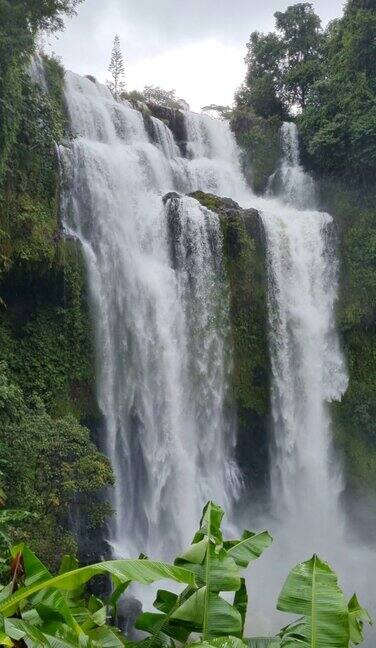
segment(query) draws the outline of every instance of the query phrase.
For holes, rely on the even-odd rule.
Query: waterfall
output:
[[[137,555],[138,551],[169,558],[191,538],[203,503],[210,497],[223,504],[231,515],[232,504],[242,493],[242,478],[234,461],[236,433],[229,389],[231,369],[231,345],[229,341],[229,295],[222,257],[222,238],[219,218],[193,199],[183,195],[199,189],[235,199],[243,206],[259,208],[265,232],[268,282],[269,331],[272,378],[271,506],[260,522],[275,532],[276,542],[267,559],[256,562],[251,571],[251,615],[259,620],[251,630],[263,633],[281,626],[286,619],[275,621],[274,607],[281,584],[291,566],[318,551],[362,593],[368,577],[364,564],[348,558],[351,547],[345,540],[344,516],[339,503],[342,486],[340,462],[333,456],[329,401],[340,398],[347,386],[346,370],[337,335],[334,318],[338,272],[332,217],[315,209],[314,183],[300,165],[297,132],[293,124],[284,125],[281,132],[283,157],[265,198],[253,196],[241,173],[239,152],[227,122],[185,111],[186,156],[182,155],[168,126],[154,117],[146,130],[142,114],[125,102],[116,102],[106,87],[68,72],[65,93],[73,139],[60,149],[63,187],[62,211],[66,230],[81,242],[86,261],[96,339],[98,401],[105,420],[104,447],[116,474],[112,501],[116,514],[110,528],[110,539],[115,555]],[[254,527],[252,503],[248,505],[247,527]]]
[[[317,201],[316,196],[315,184],[312,178],[304,169],[300,162],[300,158],[298,132],[296,125],[292,122],[284,122],[281,127],[280,134],[282,156],[279,167],[269,180],[268,192],[269,198],[274,195],[278,195],[281,201],[293,207],[304,210],[310,209],[314,209]]]
[[[341,582],[349,596],[355,588],[371,606],[371,578],[366,575],[368,567],[375,560],[371,552],[360,547],[349,537],[344,513],[341,507],[341,495],[344,488],[341,461],[333,452],[330,410],[330,402],[341,399],[348,386],[346,366],[341,350],[335,322],[335,308],[338,286],[338,265],[333,221],[329,214],[315,210],[315,189],[313,180],[300,164],[297,127],[291,123],[281,126],[282,158],[279,169],[269,184],[268,199],[260,202],[265,233],[268,288],[269,340],[272,374],[271,400],[272,412],[271,473],[271,509],[262,520],[275,534],[275,546],[267,566],[256,565],[250,587],[256,598],[257,590],[255,584],[262,582],[267,601],[276,601],[285,573],[286,562],[292,565],[316,553],[325,558],[338,572]],[[264,602],[258,607],[260,631],[275,631],[283,622],[283,615],[276,619],[273,602],[269,607]],[[278,200],[273,198],[273,188]]]
[[[142,550],[156,556],[171,556],[189,540],[207,498],[219,499],[228,510],[241,482],[233,458],[235,439],[234,419],[227,401],[230,348],[228,344],[228,293],[222,265],[222,236],[218,217],[190,198],[172,196],[163,204],[162,195],[177,188],[185,192],[200,188],[221,192],[228,169],[219,159],[210,163],[209,155],[215,148],[209,136],[207,158],[191,160],[182,159],[168,126],[153,117],[154,142],[150,140],[140,113],[127,104],[116,102],[104,86],[68,72],[66,79],[66,99],[74,138],[67,147],[60,147],[65,186],[63,212],[66,229],[81,241],[87,264],[96,341],[98,401],[105,420],[104,447],[115,471],[113,503],[116,514],[112,524],[110,540],[117,555],[135,555]]]
[[[340,527],[343,516],[339,512],[338,500],[343,487],[338,462],[332,461],[329,401],[340,399],[347,387],[347,374],[336,330],[334,314],[338,271],[334,243],[332,218],[327,214],[315,211],[299,211],[290,207],[295,198],[299,206],[312,181],[300,166],[299,159],[297,131],[295,124],[284,124],[281,132],[283,157],[281,166],[287,179],[282,204],[277,212],[266,207],[262,216],[267,242],[268,289],[271,363],[272,367],[272,406],[274,445],[272,452],[272,498],[284,515],[288,515],[291,525],[300,527],[306,538],[307,547],[319,541],[315,529],[320,529],[319,535],[327,535],[333,525]]]

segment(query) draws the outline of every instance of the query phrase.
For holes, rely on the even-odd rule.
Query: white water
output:
[[[99,404],[105,418],[104,445],[115,471],[116,480],[112,502],[117,515],[111,529],[110,540],[117,554],[134,555],[141,551],[157,556],[170,556],[188,542],[207,498],[219,499],[229,511],[239,487],[239,476],[232,457],[235,440],[233,417],[225,411],[229,367],[226,341],[228,330],[228,299],[222,268],[222,240],[218,217],[190,198],[170,199],[164,207],[161,197],[173,188],[188,192],[198,187],[224,193],[227,176],[233,171],[229,164],[210,164],[209,155],[215,156],[217,143],[206,130],[202,135],[208,159],[189,161],[179,157],[179,150],[168,127],[153,118],[156,144],[149,140],[141,114],[126,104],[115,103],[107,88],[69,73],[66,82],[66,97],[72,128],[76,138],[60,152],[67,186],[64,209],[65,227],[82,242],[87,264],[96,334]]]
[[[64,211],[66,228],[82,241],[88,269],[96,333],[99,403],[105,418],[105,447],[117,475],[113,501],[116,515],[109,538],[117,554],[134,555],[141,550],[155,556],[165,556],[186,544],[196,527],[201,506],[210,496],[224,505],[229,513],[242,485],[232,456],[237,433],[227,406],[230,350],[227,343],[228,302],[221,261],[222,242],[218,219],[192,199],[170,198],[164,207],[161,197],[171,189],[185,193],[199,189],[234,198],[243,205],[261,209],[267,242],[271,355],[273,375],[272,404],[274,438],[271,477],[272,509],[263,521],[277,537],[276,546],[252,568],[250,613],[258,619],[252,633],[274,629],[273,606],[286,573],[293,564],[317,552],[329,561],[361,591],[366,577],[364,565],[349,564],[349,552],[358,550],[345,543],[344,517],[338,502],[342,487],[341,471],[332,455],[328,401],[341,397],[348,381],[335,329],[334,310],[337,287],[337,266],[330,216],[313,210],[314,186],[299,164],[296,133],[292,124],[282,130],[284,155],[276,184],[279,197],[257,198],[246,187],[239,165],[239,154],[227,123],[186,112],[187,159],[182,158],[168,126],[153,118],[154,142],[150,141],[140,113],[125,104],[116,103],[104,87],[68,73],[66,97],[75,140],[60,151],[66,184]]]
[[[327,535],[333,526],[340,528],[344,516],[339,510],[339,497],[343,488],[338,462],[332,459],[330,420],[327,404],[333,400],[340,400],[348,385],[347,374],[336,331],[334,312],[337,290],[337,264],[333,238],[332,219],[328,214],[315,211],[296,211],[289,207],[295,200],[300,204],[304,195],[312,196],[311,188],[312,180],[299,166],[299,153],[296,125],[284,124],[281,135],[284,155],[281,166],[289,180],[283,187],[282,200],[284,204],[277,212],[266,209],[262,215],[266,236],[267,248],[270,349],[272,369],[272,407],[274,442],[272,453],[272,501],[277,513],[289,517],[290,525],[301,527],[307,548],[316,541],[315,529],[320,529],[320,534]]]
[[[281,140],[282,158],[278,169],[271,177],[269,181],[268,193],[269,197],[277,194],[284,203],[301,210],[315,209],[317,200],[316,195],[315,184],[310,175],[305,172],[303,167],[300,162],[298,135],[297,126],[292,122],[283,122],[281,129]]]
[[[344,487],[341,462],[333,449],[329,402],[341,399],[348,386],[348,377],[335,325],[335,307],[338,285],[338,267],[332,218],[328,214],[314,210],[315,196],[314,181],[300,166],[297,128],[293,123],[283,125],[281,132],[283,157],[279,169],[269,187],[269,198],[274,184],[280,202],[264,202],[262,216],[266,237],[268,284],[269,339],[272,373],[272,398],[273,440],[271,448],[271,509],[263,521],[275,535],[275,544],[266,565],[256,564],[251,589],[255,601],[260,601],[258,586],[263,583],[263,602],[255,604],[260,631],[275,631],[286,621],[282,615],[273,615],[273,604],[265,607],[265,601],[276,601],[286,572],[286,565],[293,565],[317,553],[335,568],[349,597],[356,588],[363,601],[373,607],[372,597],[375,557],[368,549],[360,547],[351,540],[340,498]],[[279,174],[279,182],[273,182]]]

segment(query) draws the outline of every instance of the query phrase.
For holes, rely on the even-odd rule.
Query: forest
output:
[[[199,116],[171,90],[147,84],[142,92],[125,86],[120,40],[115,36],[107,88],[90,76],[69,75],[57,57],[39,50],[40,35],[63,31],[65,20],[79,12],[83,0],[0,0],[0,646],[173,648],[192,644],[198,648],[345,648],[362,643],[372,646],[372,617],[375,613],[376,461],[376,0],[346,0],[342,15],[324,27],[312,3],[296,3],[274,14],[274,31],[251,33],[245,48],[246,75],[230,106],[206,105]],[[253,605],[282,612],[261,636]],[[277,599],[262,581],[269,559],[273,579],[278,576]]]

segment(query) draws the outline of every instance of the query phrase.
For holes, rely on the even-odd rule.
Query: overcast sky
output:
[[[126,80],[128,89],[141,89],[146,85],[158,85],[168,89],[175,89],[178,95],[188,101],[192,109],[197,110],[210,103],[231,104],[234,92],[244,78],[244,65],[245,45],[251,32],[255,30],[268,31],[273,28],[273,13],[293,4],[294,0],[86,0],[79,7],[77,16],[66,21],[66,30],[56,38],[50,37],[50,47],[62,60],[65,67],[81,74],[92,74],[103,82],[109,77],[107,72],[114,34],[119,34],[126,67]],[[341,15],[344,0],[313,0],[312,4],[325,25],[330,20]]]

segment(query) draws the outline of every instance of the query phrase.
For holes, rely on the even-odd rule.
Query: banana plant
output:
[[[187,550],[176,558],[174,565],[195,573],[196,587],[189,586],[179,595],[164,590],[158,591],[154,606],[159,613],[145,612],[136,620],[136,628],[150,633],[149,647],[156,644],[167,643],[168,638],[186,642],[191,633],[201,633],[203,641],[207,642],[215,638],[227,637],[239,638],[243,636],[247,599],[246,585],[241,573],[250,563],[260,557],[263,551],[271,545],[272,539],[267,530],[260,533],[245,531],[240,539],[224,541],[221,529],[221,524],[224,513],[222,509],[210,501],[204,509],[199,529]],[[234,592],[232,605],[220,596],[220,592]]]
[[[286,612],[302,615],[300,619],[284,628],[281,632],[281,648],[348,648],[349,644],[356,645],[363,641],[363,626],[364,622],[372,623],[368,611],[361,607],[355,594],[347,605],[343,592],[338,585],[336,575],[327,563],[321,560],[318,556],[314,555],[310,560],[299,564],[291,570],[284,585],[278,600],[277,609]]]
[[[0,591],[0,646],[11,648],[25,645],[31,648],[122,648],[175,648],[177,644],[194,648],[344,648],[362,643],[364,623],[372,621],[354,594],[347,605],[337,582],[337,577],[328,565],[317,557],[296,566],[287,577],[278,601],[278,610],[301,615],[297,621],[282,629],[278,637],[262,637],[244,638],[244,627],[248,601],[246,586],[242,571],[271,545],[272,539],[268,531],[257,533],[245,531],[239,540],[224,540],[221,529],[223,510],[210,501],[204,509],[199,529],[188,549],[177,557],[173,565],[154,561],[145,558],[109,561],[81,568],[73,557],[64,557],[58,574],[53,576],[29,548],[21,544],[12,550],[12,581]],[[158,590],[154,604],[156,612],[143,612],[136,621],[136,627],[147,633],[146,639],[133,643],[108,621],[115,618],[118,599],[132,582],[148,584],[167,578],[185,586],[181,593]],[[106,574],[112,579],[113,591],[106,604],[96,597],[85,595],[85,584],[98,574]],[[232,604],[220,596],[225,591]]]
[[[74,558],[68,557],[64,559],[58,574],[53,576],[43,564],[28,547],[22,545],[12,548],[12,581],[0,591],[0,646],[11,646],[27,645],[31,648],[44,646],[55,648],[120,648],[125,645],[125,638],[118,629],[108,626],[109,606],[95,597],[85,598],[84,586],[94,576],[105,574],[109,575],[113,583],[114,591],[112,598],[113,605],[122,591],[132,582],[150,584],[160,579],[171,579],[178,583],[195,587],[195,576],[192,572],[176,566],[145,559],[131,560],[114,560],[79,568]]]

